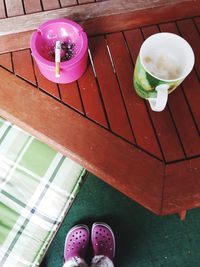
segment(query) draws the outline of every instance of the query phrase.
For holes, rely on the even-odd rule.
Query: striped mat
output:
[[[4,120],[0,118],[0,267],[16,267],[39,266],[40,263],[51,241],[58,229],[76,195],[79,190],[85,171],[81,166],[57,152],[24,131]]]

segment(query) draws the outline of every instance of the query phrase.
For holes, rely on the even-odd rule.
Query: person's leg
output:
[[[114,234],[111,228],[107,224],[103,223],[94,223],[92,227],[91,238],[94,256],[91,263],[91,267],[114,267],[113,261],[115,253],[115,239]]]
[[[77,225],[72,228],[68,233],[66,237],[64,251],[64,259],[65,263],[64,263],[63,267],[86,267],[88,266],[84,260],[86,255],[89,239],[89,230],[87,226],[85,225]]]
[[[110,258],[107,257],[103,255],[96,255],[98,256],[94,256],[91,263],[91,267],[114,267],[114,265]]]
[[[85,261],[85,260],[78,257],[73,257],[71,258],[64,263],[63,267],[88,267],[88,266]]]

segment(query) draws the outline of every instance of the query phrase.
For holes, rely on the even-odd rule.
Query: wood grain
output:
[[[45,11],[48,10],[50,10],[60,8],[60,5],[58,0],[42,0],[43,7]]]
[[[94,4],[95,0],[78,0],[79,5],[80,4],[91,3],[93,2]]]
[[[21,51],[13,52],[13,59],[14,73],[18,75],[25,79],[34,84],[36,84],[36,81],[33,66],[31,57],[29,49]]]
[[[0,0],[0,19],[7,17],[6,16],[5,8],[4,4],[4,0]]]
[[[157,141],[155,133],[148,114],[144,100],[139,97],[135,92],[131,91],[131,97],[128,97],[127,101],[131,101],[132,103],[127,104],[129,108],[128,108],[133,129],[136,140],[138,145],[149,152],[152,153],[158,157],[163,159],[161,151]],[[139,29],[132,30],[126,31],[124,33],[133,63],[135,64],[141,45],[143,42],[143,38],[141,33]],[[132,77],[133,73],[129,78],[127,76],[125,82],[131,79],[131,88],[133,85]],[[120,80],[124,80],[122,76]],[[127,91],[127,88],[123,89]]]
[[[198,130],[199,134],[200,132],[200,114],[199,110],[200,96],[199,91],[200,85],[199,80],[194,70],[190,73],[190,74],[185,80],[182,85],[184,90],[184,92],[189,103],[190,108],[193,115],[194,120],[196,123]]]
[[[195,82],[195,77],[193,77],[191,81],[190,77],[190,83],[187,82],[187,87],[183,86],[190,95],[194,95],[192,101],[190,101],[188,106],[187,102],[185,98],[181,87],[179,87],[170,95],[169,100],[169,106],[179,134],[182,143],[186,154],[189,157],[194,156],[200,154],[200,140],[198,132],[196,128],[195,123],[193,120],[192,114],[190,112],[190,103],[194,106],[193,102],[195,97],[200,100],[199,95],[200,93],[196,94],[195,85],[193,89],[193,85]],[[179,34],[178,30],[175,23],[170,23],[159,26],[162,31],[171,32],[177,34]],[[200,84],[198,84],[198,88],[200,88]],[[188,92],[191,90],[193,92]]]
[[[115,136],[103,128],[97,125],[45,94],[38,90],[34,90],[32,85],[28,84],[24,81],[5,70],[0,67],[0,77],[4,77],[0,85],[0,115],[11,122],[21,127],[52,147],[58,151],[71,158],[102,179],[130,197],[154,212],[159,214],[161,206],[161,191],[164,173],[164,167],[162,163],[146,154],[139,149],[135,148],[126,142]]]
[[[30,47],[30,39],[33,32],[34,31],[30,31],[28,32],[24,32],[16,34],[11,34],[6,36],[0,37],[0,54],[3,53],[5,53],[13,51],[17,51],[22,49],[26,49]]]
[[[5,0],[5,3],[8,17],[12,17],[24,14],[24,12],[22,2],[21,0],[16,1],[10,0]],[[6,25],[3,26],[6,27]],[[14,24],[13,27],[15,27]],[[8,28],[8,25],[7,26]]]
[[[90,62],[87,70],[84,75],[80,78],[78,82],[83,103],[86,115],[88,117],[107,128],[108,128],[108,124],[106,118],[106,116],[104,110],[104,105],[101,99],[101,97],[100,90],[93,72],[91,62]]]
[[[68,84],[59,84],[59,87],[61,96],[61,100],[68,105],[80,112],[84,114],[83,109],[81,102],[79,93],[77,83],[75,82]]]
[[[40,0],[22,0],[24,1],[24,5],[26,14],[30,14],[31,13],[42,11],[42,9]]]
[[[184,89],[184,93],[188,102],[190,109],[193,115],[193,118],[197,126],[199,133],[200,131],[200,115],[199,110],[200,96],[199,92],[200,84],[197,76],[194,69],[189,75],[184,81],[182,85],[183,89]],[[175,24],[176,23],[165,23],[167,24],[162,24],[160,25],[160,29],[163,31],[167,31],[172,32],[178,34],[179,32]],[[196,21],[199,19],[197,18],[195,21]]]
[[[64,7],[70,6],[73,5],[77,5],[77,1],[75,0],[60,0],[61,6]]]
[[[123,5],[122,1],[108,0],[110,1],[99,2],[87,4],[87,9],[85,9],[85,5],[81,5],[63,8],[55,11],[47,11],[40,13],[23,16],[1,20],[0,29],[0,53],[6,53],[6,52],[29,48],[29,42],[31,34],[40,24],[49,19],[64,17],[77,21],[81,24],[89,36],[110,32],[113,32],[130,29],[143,25],[147,25],[162,22],[164,22],[176,19],[181,19],[187,17],[200,15],[200,1],[191,0],[189,1],[170,1],[170,3],[165,1],[149,1],[144,3],[140,1],[135,1],[128,5]]]
[[[46,79],[41,73],[35,61],[34,62],[34,68],[36,76],[37,83],[39,88],[40,88],[48,93],[53,96],[59,99],[60,99],[60,97],[57,84],[54,83]]]
[[[175,126],[173,122],[173,120],[167,107],[161,112],[156,112],[152,111],[148,103],[148,107],[149,111],[151,117],[159,139],[165,159],[168,162],[176,160],[185,158],[184,152],[177,134]],[[143,33],[145,38],[147,38],[151,35],[159,32],[158,28],[155,26],[150,26],[142,28]]]
[[[200,118],[199,105],[200,100],[199,87],[199,59],[197,58],[195,68],[179,88],[169,96],[169,108],[159,114],[152,113],[147,104],[135,94],[132,85],[132,77],[134,64],[143,40],[143,34],[146,37],[158,31],[157,26],[143,27],[143,32],[132,28],[162,23],[159,30],[177,31],[192,44],[196,58],[199,54],[198,46],[199,42],[200,22],[199,17],[192,19],[187,17],[200,15],[200,1],[166,1],[162,0],[144,1],[125,1],[111,0],[78,5],[71,7],[0,20],[0,53],[5,52],[10,53],[0,55],[0,77],[2,77],[0,85],[0,116],[23,128],[60,152],[76,161],[108,183],[142,205],[157,214],[183,213],[185,210],[200,206],[199,187],[200,168],[199,149]],[[26,51],[17,51],[29,47],[30,37],[33,29],[43,21],[51,18],[68,16],[82,25],[89,35],[94,35],[91,42],[91,49],[94,62],[94,70],[90,63],[86,72],[77,83],[68,84],[59,86],[46,80],[40,73],[35,65],[33,70],[30,59]],[[27,69],[22,68],[25,61],[29,63]],[[169,21],[179,19],[176,29],[175,23]],[[38,90],[30,82],[39,86],[43,90]],[[34,70],[38,81],[34,81]],[[17,76],[12,74],[13,66]],[[12,58],[10,52],[16,50]],[[60,0],[61,4],[68,2]],[[29,81],[22,80],[19,76]]]
[[[195,54],[195,68],[200,79],[200,52],[199,48],[200,44],[200,37],[199,33],[194,24],[192,19],[186,19],[177,22],[177,25],[182,36],[184,38],[187,40],[193,49]]]
[[[195,19],[194,17],[194,22],[200,34],[200,17],[196,17]]]
[[[195,8],[195,12],[199,12],[200,8],[200,3],[194,0],[187,0],[183,1],[179,0],[171,0],[166,2],[165,0],[154,0],[148,1],[140,0],[130,1],[132,0],[127,0],[125,6],[123,1],[119,0],[110,0],[108,1],[98,2],[87,4],[87,8],[85,8],[85,5],[79,5],[71,7],[62,8],[55,11],[53,10],[35,14],[31,14],[14,18],[2,19],[0,27],[0,36],[27,31],[34,30],[42,23],[47,20],[52,19],[64,17],[78,21],[90,21],[91,19],[95,19],[103,17],[107,17],[115,15],[125,15],[123,14],[139,11],[145,11],[147,14],[150,10],[153,12],[152,7],[157,8],[161,8],[160,11],[163,9],[167,14],[165,14],[169,16],[169,12],[165,11],[172,8],[175,12],[174,6],[181,7],[182,5],[186,10],[185,5],[190,7],[190,12],[192,12]],[[43,0],[44,8],[49,8],[52,6],[51,1],[47,0]],[[9,0],[5,0],[9,3],[10,12],[16,10],[12,8],[13,1]],[[131,22],[127,21],[126,26]],[[151,19],[153,19],[153,14],[152,12]],[[55,0],[53,4],[54,6],[56,1]],[[140,18],[140,24],[142,21]],[[55,5],[58,7],[58,4]]]
[[[200,207],[200,194],[199,190],[200,186],[200,159],[194,159],[174,164],[171,164],[166,167],[166,173],[165,184],[164,189],[163,200],[162,215],[174,213],[178,211],[190,209],[196,207]]]
[[[104,103],[111,129],[115,133],[126,139],[131,142],[134,142],[134,139],[128,119],[118,83],[114,72],[107,48],[106,42],[103,36],[98,37],[90,39],[90,46],[92,57],[93,57],[94,65],[97,75]]]
[[[4,54],[1,54],[0,57],[0,65],[5,68],[11,71],[13,71],[12,61],[11,54],[12,53],[8,53]]]

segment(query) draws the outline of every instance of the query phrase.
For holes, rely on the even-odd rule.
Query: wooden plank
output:
[[[9,18],[1,21],[0,30],[0,53],[4,53],[17,50],[28,48],[31,32],[37,28],[41,24],[47,20],[64,17],[77,21],[82,25],[89,36],[103,33],[112,32],[134,28],[143,25],[147,25],[155,23],[164,22],[176,19],[181,19],[185,17],[199,15],[200,13],[200,2],[196,2],[195,0],[184,1],[173,1],[169,3],[169,1],[155,1],[149,4],[149,2],[133,1],[128,5],[124,5],[122,0],[111,0],[97,3],[88,4],[86,10],[84,5],[80,5],[58,9],[56,12],[52,11],[46,11],[43,13],[32,14],[13,18]]]
[[[6,36],[0,37],[0,54],[3,53],[11,52],[13,51],[17,51],[22,49],[26,49],[30,47],[30,39],[33,32],[34,31],[30,31],[28,32],[23,32],[16,34],[11,34]]]
[[[136,63],[137,57],[139,53],[140,49],[141,46],[144,40],[142,35],[140,29],[132,29],[134,30],[129,30],[124,32],[124,35],[128,45],[131,56],[132,59],[134,64]]]
[[[121,139],[112,134],[108,131],[85,118],[81,115],[66,107],[61,103],[38,90],[33,90],[33,86],[13,75],[0,67],[0,77],[4,77],[0,84],[0,116],[21,127],[52,147],[63,154],[71,158],[102,179],[141,204],[156,213],[160,214],[161,202],[161,190],[163,181],[164,167],[162,163],[155,159]]]
[[[60,5],[58,0],[42,0],[42,3],[44,10],[51,10],[56,8],[60,8]]]
[[[75,0],[60,0],[61,6],[64,7],[75,5],[77,5],[77,1]]]
[[[185,158],[184,152],[182,148],[181,144],[177,135],[176,130],[172,121],[172,120],[167,107],[162,113],[156,113],[150,110],[150,108],[149,107],[149,112],[151,117],[158,136],[159,140],[166,162],[169,162],[179,160]]]
[[[110,125],[112,131],[117,134],[131,142],[134,142],[134,138],[132,134],[131,129],[126,112],[118,83],[117,82],[116,78],[109,55],[104,37],[100,36],[101,37],[91,38],[90,41],[90,47],[95,69],[97,74],[97,78],[99,83],[108,118]]]
[[[91,61],[85,74],[80,78],[78,82],[83,103],[86,115],[88,117],[107,128],[108,128],[108,126],[105,115],[102,101],[101,100],[100,92],[92,68]]]
[[[143,9],[139,9],[135,6],[133,9],[122,1],[121,2],[124,6],[123,12],[116,6],[115,10],[115,2],[113,3],[112,10],[115,11],[119,10],[121,12],[117,14],[106,14],[106,11],[102,10],[103,17],[98,17],[89,19],[84,21],[83,24],[89,35],[95,35],[103,33],[113,32],[125,30],[152,24],[170,21],[177,19],[182,19],[187,17],[196,16],[200,15],[200,2],[195,1],[175,1],[171,2],[167,1],[164,1],[162,6],[161,6],[157,6],[155,2],[151,1],[140,1],[136,3],[138,1],[129,1],[134,4],[143,6],[145,8]],[[150,2],[151,7],[144,6]],[[156,3],[159,5],[159,1]]]
[[[199,105],[200,101],[199,86],[199,81],[194,70],[190,73],[190,74],[185,80],[182,85],[183,89],[184,89],[184,93],[186,97],[193,115],[193,117],[196,123],[197,127],[200,133],[200,118]],[[172,32],[177,32],[177,29],[174,29],[174,27],[173,23],[166,23],[168,24],[164,24],[160,25],[161,29],[164,30],[168,30]]]
[[[22,2],[21,0],[17,1],[9,0],[5,0],[5,3],[8,17],[12,17],[24,14],[24,12]]]
[[[195,120],[199,133],[200,131],[200,114],[199,110],[200,96],[199,92],[200,86],[199,81],[196,75],[194,69],[188,77],[187,77],[183,83],[183,89],[189,103],[190,108],[192,112],[194,120]]]
[[[34,84],[36,84],[36,81],[33,67],[32,60],[29,49],[25,50],[19,51],[16,52],[13,52],[13,59],[14,73],[18,75],[25,79]]]
[[[190,112],[188,107],[185,101],[185,99],[181,88],[179,87],[174,93],[173,91],[173,96],[169,96],[169,106],[173,116],[177,129],[187,157],[190,157],[200,155],[200,138],[196,128]]]
[[[190,209],[196,207],[200,207],[200,195],[199,191],[200,185],[200,158],[190,160],[166,166],[166,174],[164,190],[163,199],[162,215],[175,213],[179,211],[184,210]]]
[[[200,34],[200,17],[195,17],[197,18],[194,18],[195,25],[196,25],[199,32]]]
[[[35,14],[31,14],[14,18],[5,19],[1,21],[0,30],[0,36],[27,31],[34,30],[42,23],[50,19],[54,19],[64,17],[78,21],[86,21],[87,30],[93,28],[92,33],[100,32],[100,30],[94,27],[95,22],[98,18],[102,19],[98,22],[100,28],[106,27],[103,32],[107,31],[109,25],[109,32],[116,30],[116,26],[117,26],[118,31],[120,26],[124,29],[131,28],[135,26],[143,25],[152,22],[158,22],[165,21],[170,19],[184,17],[197,14],[200,12],[200,2],[196,2],[195,0],[172,0],[168,1],[162,0],[142,1],[140,0],[130,1],[126,1],[126,5],[122,0],[110,0],[101,2],[91,3],[87,5],[86,9],[84,5],[79,5],[71,7],[62,8],[55,11],[53,10]],[[137,11],[144,12],[145,15],[140,18],[141,13],[137,13]],[[123,15],[125,15],[125,20],[123,20],[124,25],[121,25]],[[49,0],[45,0],[47,5],[51,6],[51,5]],[[158,17],[154,16],[154,12],[157,13]],[[113,29],[110,29],[114,26],[113,23],[117,24]],[[115,15],[119,15],[119,17],[112,17]],[[182,11],[186,12],[183,14],[180,12]],[[165,12],[164,18],[161,18]],[[120,23],[116,23],[118,19]],[[6,0],[11,2],[11,0]],[[177,14],[179,10],[179,15]]]
[[[186,78],[183,84],[184,92],[186,96],[193,114],[196,123],[199,131],[200,133],[200,115],[199,111],[200,95],[199,96],[200,85],[199,80],[194,70],[193,70],[190,75]],[[178,23],[179,28],[184,38],[186,38],[194,49],[195,57],[195,68],[198,73],[200,79],[200,58],[199,60],[200,54],[198,46],[199,44],[200,46],[200,36],[195,26],[191,20],[185,20]],[[200,30],[200,19],[199,17],[195,19],[196,25]],[[188,29],[191,31],[191,35],[184,27],[188,21]]]
[[[148,114],[143,100],[137,96],[133,87],[133,65],[130,58],[129,52],[126,46],[124,37],[122,33],[115,33],[107,35],[107,40],[110,50],[119,82],[122,92],[128,113],[131,124],[136,140],[137,145],[152,154],[159,158],[163,158],[162,157],[151,123],[150,123]],[[132,43],[140,45],[137,39],[138,30],[133,30],[125,32],[125,36],[127,40],[128,44],[130,50],[135,49],[132,47]]]
[[[4,0],[0,0],[0,19],[7,17],[6,16],[4,2]]]
[[[200,48],[199,50],[200,44],[200,37],[198,32],[192,20],[193,19],[184,19],[186,20],[178,21],[177,24],[181,34],[190,44],[194,51],[195,57],[195,68],[198,74],[198,75],[200,79]]]
[[[134,103],[137,103],[131,109],[135,108],[137,110],[133,110],[134,121],[135,129],[134,127],[134,132],[136,139],[137,143],[148,151],[154,151],[155,155],[157,155],[156,151],[161,148],[158,148],[158,144],[154,131],[153,127],[150,121],[149,117],[144,100],[141,98],[136,95],[138,94],[134,94]],[[124,33],[131,56],[132,60],[135,65],[137,58],[141,45],[143,42],[143,38],[140,30],[139,29],[135,29],[133,30],[125,31]],[[145,128],[144,130],[144,126],[145,124]]]
[[[184,221],[186,218],[187,210],[182,210],[178,213],[179,215],[180,220]]]
[[[61,96],[61,100],[68,105],[72,107],[78,111],[82,113],[85,113],[83,112],[83,108],[82,106],[78,89],[76,82],[72,82],[74,83],[66,84],[59,84],[59,87]]]
[[[181,144],[177,135],[176,129],[173,123],[173,122],[167,106],[162,112],[156,112],[152,111],[148,103],[148,109],[158,136],[162,149],[165,158],[167,162],[173,161],[175,160],[182,159],[185,157]],[[143,33],[145,38],[149,37],[151,35],[159,32],[158,28],[155,26],[149,26],[141,29]]]
[[[189,157],[193,156],[198,155],[200,154],[200,138],[193,120],[190,111],[183,94],[181,86],[175,90],[169,98],[169,106],[171,111],[178,131],[187,156]],[[167,32],[171,32],[177,34],[178,34],[178,31],[176,27],[175,23],[169,23],[167,24],[160,25],[161,32],[162,31]],[[191,79],[190,81],[191,83],[186,85],[188,86],[184,88],[187,92],[193,88],[192,84],[194,83]],[[199,98],[198,93],[197,98]],[[199,90],[199,85],[198,88]],[[177,107],[178,104],[178,109]]]
[[[79,5],[80,4],[91,3],[93,2],[94,4],[95,0],[78,0]]]
[[[24,5],[26,14],[30,14],[31,13],[42,11],[41,2],[40,0],[33,0],[35,1],[29,0],[22,0],[24,1]]]
[[[38,85],[38,87],[42,89],[51,95],[52,95],[57,98],[60,99],[60,97],[57,84],[54,83],[48,80],[41,74],[37,65],[34,60],[34,68],[35,72]]]
[[[13,72],[13,68],[12,63],[11,53],[8,53],[0,55],[0,65],[9,70],[12,72]]]

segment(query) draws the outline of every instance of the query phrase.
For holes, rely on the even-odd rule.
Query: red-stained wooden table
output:
[[[90,34],[89,43],[89,64],[86,73],[76,82],[70,84],[60,85],[49,82],[40,73],[30,54],[31,53],[25,40],[20,50],[0,54],[0,115],[27,130],[58,150],[77,161],[99,177],[139,203],[157,214],[163,215],[177,213],[184,219],[185,210],[200,206],[200,70],[200,5],[196,1],[182,1],[186,3],[182,10],[187,14],[180,15],[177,10],[181,11],[180,6],[171,7],[174,11],[174,18],[171,14],[167,17],[166,12],[170,13],[171,9],[167,7],[139,13],[130,13],[128,17],[137,18],[146,14],[152,14],[147,22],[144,18],[140,21],[132,22],[122,25],[123,19],[120,14],[121,22],[108,30],[110,21],[105,22],[105,33],[99,25],[99,33],[94,34],[91,30],[91,22],[85,24]],[[193,47],[196,59],[195,66],[192,72],[178,89],[170,95],[168,104],[164,112],[156,113],[151,111],[147,102],[137,96],[133,87],[133,69],[142,42],[150,35],[162,31],[177,33],[185,38]],[[98,25],[105,19],[97,21],[93,18],[94,25]],[[5,46],[0,44],[1,52],[6,52]],[[188,2],[191,6],[191,11],[187,10]],[[15,45],[9,43],[11,51]],[[25,6],[30,1],[24,1]],[[115,14],[113,18],[120,19]],[[5,35],[0,41],[5,41]],[[126,20],[128,15],[124,15]]]

